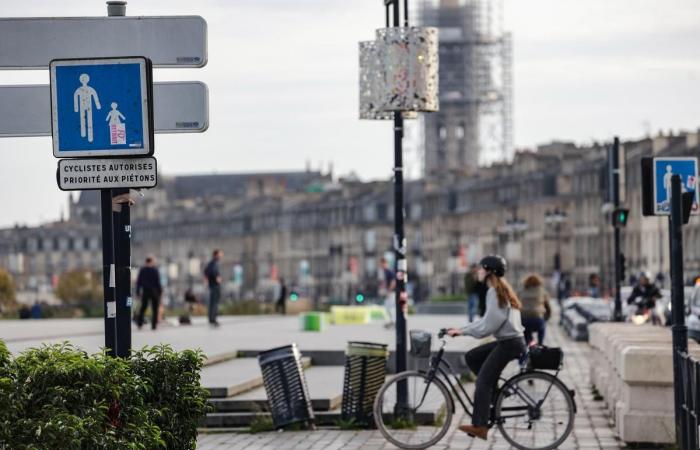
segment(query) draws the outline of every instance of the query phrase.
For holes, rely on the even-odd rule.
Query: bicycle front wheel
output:
[[[388,441],[400,448],[409,449],[424,449],[433,445],[443,438],[450,425],[454,409],[453,400],[443,382],[436,378],[429,382],[426,373],[414,371],[407,371],[396,375],[388,379],[378,392],[374,405],[374,415],[376,426]],[[403,408],[397,405],[397,394],[400,389],[405,393],[406,403]]]
[[[513,446],[521,450],[549,450],[558,448],[568,437],[574,425],[575,406],[573,398],[566,386],[557,378],[547,373],[539,372],[527,372],[509,379],[501,390],[495,404],[495,420],[502,435]]]

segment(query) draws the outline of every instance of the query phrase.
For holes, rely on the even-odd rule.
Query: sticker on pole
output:
[[[63,159],[58,162],[57,180],[59,188],[64,191],[108,189],[119,188],[154,188],[157,183],[157,160],[151,156],[141,158],[128,158],[118,159],[114,158],[104,159]]]
[[[698,189],[698,160],[694,157],[658,157],[653,159],[653,167],[654,213],[657,215],[670,215],[671,195],[671,179],[673,175],[679,175],[681,178],[681,188],[682,192],[691,192],[695,193],[694,199],[691,210],[692,214],[697,215],[699,212]]]
[[[52,135],[54,157],[140,156],[153,155],[152,70],[150,61],[143,57],[111,58],[56,60],[50,62]]]

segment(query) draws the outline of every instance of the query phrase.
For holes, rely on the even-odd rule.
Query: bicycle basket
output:
[[[429,357],[431,352],[431,333],[426,331],[418,330],[410,330],[410,339],[411,343],[410,354],[417,357]]]
[[[541,346],[538,345],[531,348],[529,352],[529,366],[534,369],[547,370],[558,370],[562,367],[564,353],[561,348]]]

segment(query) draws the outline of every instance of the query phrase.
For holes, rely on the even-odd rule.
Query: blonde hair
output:
[[[522,304],[520,300],[512,287],[504,277],[497,277],[493,274],[489,274],[486,279],[490,282],[491,286],[495,289],[498,299],[499,307],[503,308],[510,304],[510,307],[520,310],[522,308]]]

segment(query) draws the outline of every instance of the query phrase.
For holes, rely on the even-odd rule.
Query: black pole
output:
[[[615,299],[613,319],[618,322],[622,321],[621,284],[622,273],[621,264],[621,231],[619,225],[614,225],[614,268],[615,274],[614,278],[615,294]],[[620,164],[619,157],[619,138],[615,136],[609,159],[610,181],[611,185],[610,187],[611,199],[616,211],[620,204],[619,168]]]
[[[117,356],[126,357],[130,356],[132,338],[131,333],[132,302],[131,285],[131,238],[130,207],[128,202],[120,204],[121,210],[113,213],[116,287],[116,295],[117,309],[116,324]],[[129,189],[113,189],[114,196],[129,194]]]
[[[402,113],[397,111],[394,115],[394,228],[395,275],[396,273],[395,294],[396,328],[396,345],[395,354],[396,372],[399,373],[407,369],[407,328],[406,319],[407,301],[405,289],[407,270],[406,251],[404,229],[403,165],[402,158],[403,120]],[[398,382],[397,387],[397,399],[394,412],[398,416],[406,418],[408,414],[408,385],[404,382]],[[394,0],[387,4],[387,28],[389,16],[388,11],[389,6],[393,6],[393,27],[401,27],[399,0]],[[405,26],[407,26],[408,13],[407,2],[404,3]]]
[[[670,266],[671,272],[671,293],[673,324],[672,328],[673,350],[676,439],[677,444],[681,444],[681,448],[685,450],[690,448],[687,439],[687,425],[681,406],[684,401],[683,380],[682,376],[681,355],[688,352],[688,335],[685,323],[685,309],[683,279],[682,216],[681,178],[677,175],[673,175],[671,182],[671,213],[669,223],[669,229],[671,244]]]
[[[113,229],[112,210],[112,191],[104,188],[101,193],[102,247],[103,245],[103,280],[105,331],[105,347],[109,356],[116,356],[117,352],[116,333],[116,289]]]

